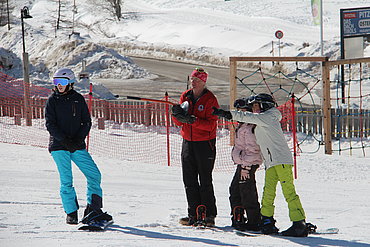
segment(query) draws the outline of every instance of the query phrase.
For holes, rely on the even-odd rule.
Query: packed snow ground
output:
[[[181,226],[177,223],[179,218],[186,214],[186,200],[179,167],[170,167],[138,163],[97,156],[93,156],[103,175],[104,209],[113,215],[115,223],[105,232],[83,232],[76,230],[76,226],[65,225],[65,217],[59,196],[59,178],[54,162],[46,149],[17,145],[0,143],[1,164],[0,169],[0,246],[165,246],[330,246],[343,246],[362,247],[370,246],[370,231],[367,225],[370,220],[369,207],[370,173],[369,158],[361,158],[335,155],[331,156],[321,154],[311,155],[303,154],[298,158],[299,176],[295,183],[307,215],[307,220],[323,228],[336,227],[340,229],[339,234],[331,235],[312,235],[306,238],[293,238],[273,236],[241,237],[229,231],[230,222],[228,195],[228,189],[233,173],[214,173],[214,183],[218,209],[216,224],[225,230],[202,230]],[[286,203],[278,187],[275,217],[279,228],[283,230],[290,226]],[[81,218],[85,203],[85,179],[74,165],[74,185],[77,191],[81,208],[79,214]],[[260,198],[262,194],[264,171],[257,171],[257,182]]]
[[[306,238],[284,238],[272,236],[262,236],[254,238],[239,237],[230,232],[199,230],[178,226],[178,219],[186,214],[186,201],[179,167],[164,167],[153,164],[143,164],[97,156],[93,156],[102,171],[105,209],[114,216],[115,224],[105,233],[78,232],[76,226],[65,225],[65,217],[59,197],[59,182],[56,168],[46,149],[0,143],[0,246],[218,246],[370,246],[369,181],[369,158],[318,154],[303,154],[298,158],[299,176],[296,185],[309,221],[322,228],[337,227],[341,230],[338,235],[319,235]],[[126,0],[124,8],[125,14],[122,22],[116,22],[105,13],[87,4],[92,1],[77,1],[76,30],[81,35],[68,37],[72,29],[59,30],[55,39],[54,30],[56,3],[44,0],[16,1],[14,13],[16,23],[8,33],[7,26],[0,28],[0,57],[12,68],[0,70],[14,77],[22,78],[22,42],[19,15],[20,7],[29,6],[33,19],[26,19],[26,48],[30,55],[31,67],[31,80],[35,83],[47,83],[55,69],[62,66],[69,66],[79,73],[83,58],[87,63],[87,69],[93,78],[154,78],[151,74],[133,63],[126,55],[131,54],[200,63],[224,64],[228,56],[271,56],[271,41],[277,42],[273,33],[280,28],[285,34],[282,40],[282,56],[319,56],[319,28],[311,23],[310,1],[287,0],[283,1],[261,0],[254,3],[242,0],[224,1],[220,0],[188,1],[166,0]],[[324,24],[325,54],[336,60],[339,55],[339,8],[367,7],[369,0],[324,0]],[[214,173],[214,182],[219,212],[216,222],[221,227],[230,225],[228,187],[233,174]],[[278,227],[283,230],[290,226],[287,207],[279,188],[276,203],[276,217]],[[81,207],[85,206],[85,180],[79,171],[75,168],[75,183]],[[264,174],[260,170],[257,174],[258,189],[261,197]],[[370,56],[370,49],[368,44],[364,56]],[[72,16],[71,7],[63,13]]]

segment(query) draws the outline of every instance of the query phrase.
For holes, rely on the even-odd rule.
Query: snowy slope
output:
[[[313,235],[307,238],[285,238],[273,236],[262,236],[251,238],[237,236],[230,232],[218,230],[200,230],[180,226],[176,221],[186,213],[186,201],[179,167],[168,167],[151,164],[143,164],[97,156],[93,157],[100,168],[103,176],[104,209],[113,215],[115,223],[110,229],[102,233],[78,232],[75,226],[66,225],[64,214],[59,196],[59,183],[56,168],[47,150],[33,147],[0,143],[0,184],[0,246],[123,246],[278,246],[339,246],[362,247],[370,246],[370,231],[367,225],[370,220],[369,209],[369,158],[361,158],[337,156],[328,156],[321,154],[300,156],[298,163],[299,167],[299,178],[295,183],[307,215],[307,220],[323,228],[338,227],[341,231],[335,235]],[[218,209],[217,225],[227,230],[230,223],[228,196],[228,187],[233,174],[215,172],[214,183]],[[287,208],[280,189],[278,187],[275,214],[278,228],[284,229],[290,226]],[[74,185],[77,191],[80,205],[83,210],[85,203],[85,180],[78,169],[74,169]],[[260,170],[257,174],[257,182],[260,197],[262,192],[264,172]]]
[[[225,1],[219,0],[206,0],[201,2],[194,0],[181,1],[173,0],[126,0],[123,5],[123,19],[118,22],[106,12],[99,8],[94,1],[81,0],[76,2],[77,12],[75,16],[75,26],[74,31],[80,33],[80,36],[70,36],[73,28],[64,28],[55,32],[55,27],[57,3],[51,1],[39,0],[24,1],[18,0],[13,3],[17,6],[12,13],[15,24],[9,32],[6,25],[0,29],[0,40],[3,48],[8,49],[21,58],[22,46],[19,12],[21,7],[28,6],[33,19],[25,19],[27,50],[30,54],[32,77],[45,80],[56,67],[68,65],[79,71],[81,67],[81,62],[84,57],[89,64],[94,64],[88,70],[97,78],[142,78],[150,75],[131,64],[124,54],[134,54],[180,60],[185,59],[192,62],[200,62],[211,61],[216,64],[224,64],[229,56],[251,55],[256,56],[271,56],[271,42],[275,41],[274,56],[278,55],[274,34],[276,30],[283,30],[283,34],[281,56],[320,56],[319,43],[319,27],[312,24],[310,1],[301,1],[289,0],[281,1],[263,0],[255,2],[240,0]],[[364,7],[368,4],[368,0],[333,0],[324,2],[324,26],[325,54],[335,60],[339,55],[339,10],[343,8]],[[62,10],[63,19],[72,22],[72,2],[67,2]],[[21,77],[21,65],[18,64],[18,70],[11,73]],[[366,46],[365,57],[370,55],[370,47]],[[64,27],[73,25],[62,23]],[[308,47],[303,47],[303,43],[308,44]]]

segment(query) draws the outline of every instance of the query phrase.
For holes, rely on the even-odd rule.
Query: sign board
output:
[[[368,8],[345,9],[341,9],[340,12],[341,23],[342,35],[344,37],[363,36],[370,35],[370,7],[366,7]]]
[[[347,59],[360,58],[364,57],[364,49],[362,48],[363,46],[363,39],[362,35],[357,37],[345,38],[344,41],[344,57]]]
[[[281,30],[277,30],[275,33],[275,37],[279,39],[281,39],[283,36],[284,35],[282,31]]]

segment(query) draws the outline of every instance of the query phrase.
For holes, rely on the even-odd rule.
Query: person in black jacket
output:
[[[76,81],[73,71],[67,68],[63,68],[56,71],[53,77],[53,82],[55,86],[53,94],[47,100],[45,111],[46,127],[50,135],[49,150],[57,166],[60,177],[60,191],[63,207],[67,215],[66,224],[78,224],[78,211],[79,207],[75,190],[73,186],[73,181],[71,161],[75,163],[87,179],[87,206],[84,212],[84,217],[98,216],[102,220],[112,221],[112,217],[101,210],[102,204],[101,174],[97,166],[86,149],[85,139],[89,132],[91,127],[91,117],[84,97],[80,94],[73,90],[73,86]]]

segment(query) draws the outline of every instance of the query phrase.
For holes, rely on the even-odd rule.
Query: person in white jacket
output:
[[[252,107],[253,113],[233,110],[233,111],[225,111],[221,109],[214,109],[213,114],[222,117],[235,120],[241,122],[256,124],[255,132],[257,143],[260,146],[265,166],[265,182],[262,200],[261,215],[262,215],[261,230],[262,234],[277,234],[279,229],[275,226],[274,211],[274,202],[276,195],[276,187],[278,182],[280,182],[284,196],[288,204],[290,221],[294,222],[291,227],[280,233],[285,236],[306,237],[308,233],[305,220],[306,216],[299,197],[296,192],[293,180],[293,175],[292,171],[293,163],[292,155],[285,139],[280,123],[282,116],[279,110],[275,106],[275,102],[272,95],[262,93],[250,98],[249,103]]]
[[[260,204],[258,200],[258,195],[255,177],[255,172],[262,163],[261,151],[259,146],[256,142],[256,138],[254,132],[256,125],[247,123],[239,122],[236,128],[235,135],[235,144],[231,153],[232,158],[237,167],[231,183],[229,189],[230,194],[229,199],[232,212],[232,227],[238,230],[244,230],[259,231],[261,218],[260,211]],[[241,111],[252,111],[251,107],[247,104],[247,98],[236,99],[234,103],[234,107]],[[247,219],[243,216],[246,211]]]

